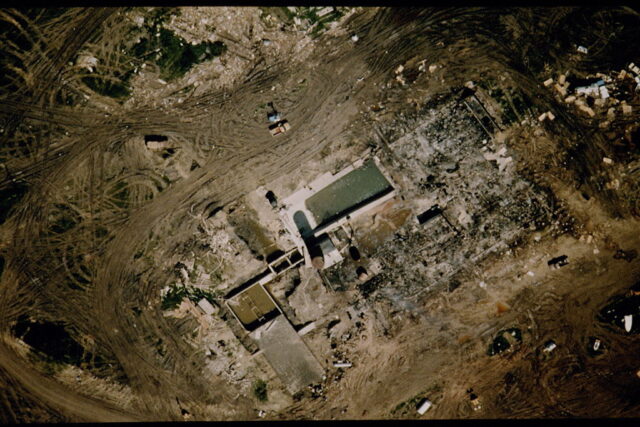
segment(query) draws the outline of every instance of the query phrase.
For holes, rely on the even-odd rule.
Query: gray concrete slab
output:
[[[251,334],[257,342],[265,357],[291,393],[296,393],[310,384],[320,382],[324,373],[321,365],[285,317],[279,316],[256,330]]]

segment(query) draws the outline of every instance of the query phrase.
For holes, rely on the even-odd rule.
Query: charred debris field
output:
[[[293,7],[187,7],[0,9],[0,422],[160,421],[636,417],[640,415],[640,233],[640,52],[637,45],[638,10],[630,7],[461,8]]]

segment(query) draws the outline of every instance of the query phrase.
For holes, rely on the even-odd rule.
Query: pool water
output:
[[[310,197],[305,202],[307,209],[313,214],[318,227],[350,213],[369,202],[378,198],[391,191],[392,187],[372,159],[359,168],[355,169]]]

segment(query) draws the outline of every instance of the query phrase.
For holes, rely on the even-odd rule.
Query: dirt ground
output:
[[[629,41],[629,29],[637,28],[638,12],[628,8],[592,10],[561,8],[505,10],[478,8],[394,9],[356,8],[346,12],[319,35],[273,8],[186,8],[164,24],[189,43],[224,41],[227,51],[168,82],[160,78],[160,66],[136,66],[128,99],[104,96],[86,85],[88,53],[96,59],[95,71],[117,81],[130,57],[123,53],[134,24],[154,9],[95,8],[29,12],[9,9],[0,11],[5,60],[0,101],[0,154],[3,221],[0,225],[0,385],[0,419],[4,422],[416,418],[415,401],[427,396],[435,406],[421,418],[637,417],[640,406],[636,397],[638,336],[603,326],[595,317],[606,301],[638,282],[638,261],[613,258],[617,250],[640,250],[637,232],[637,147],[634,139],[639,97],[628,95],[631,114],[616,112],[606,135],[601,126],[606,107],[593,119],[555,96],[542,82],[568,69],[581,79],[598,71],[616,73],[638,57]],[[263,198],[263,189],[283,196],[324,171],[337,172],[369,146],[393,156],[393,144],[468,82],[494,82],[487,92],[516,88],[529,102],[505,130],[490,137],[510,150],[515,173],[554,195],[556,218],[550,227],[530,232],[512,247],[469,262],[455,289],[408,298],[391,284],[367,300],[355,288],[333,295],[303,271],[284,276],[274,296],[292,301],[291,317],[296,327],[316,318],[317,328],[302,337],[327,370],[322,390],[290,397],[267,363],[241,345],[242,333],[220,312],[208,324],[183,305],[174,316],[162,308],[162,292],[174,285],[209,291],[217,304],[228,290],[257,274],[271,251],[290,244]],[[36,322],[59,322],[83,350],[83,361],[56,363],[29,347],[13,332],[26,317]],[[511,327],[522,329],[522,343],[512,352],[488,357],[486,348],[499,330]],[[291,124],[291,130],[275,139],[267,132],[267,103],[271,101]],[[382,217],[393,234],[409,216],[400,202]],[[271,401],[260,403],[252,392],[254,377],[270,381]],[[586,354],[589,337],[600,337],[607,350],[596,358]],[[145,135],[167,135],[166,147],[155,151],[145,144]],[[550,270],[548,259],[567,254],[569,265]],[[354,363],[351,368],[335,369],[328,355]],[[467,389],[478,394],[482,408],[473,412]],[[307,289],[326,310],[310,310]],[[537,116],[552,109],[557,119],[538,123]],[[540,349],[551,338],[558,347],[548,355]],[[587,57],[575,53],[575,43],[589,46]],[[249,221],[255,215],[268,218],[264,224]]]

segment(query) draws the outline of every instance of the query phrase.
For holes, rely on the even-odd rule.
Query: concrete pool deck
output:
[[[334,230],[351,220],[384,203],[395,196],[396,192],[394,183],[385,172],[376,156],[359,159],[334,175],[329,172],[323,174],[302,188],[282,200],[282,207],[280,211],[281,218],[287,230],[304,257],[306,265],[311,265],[311,260],[305,242],[308,237],[316,237]],[[372,194],[366,195],[367,190],[363,191],[364,195],[355,193],[351,204],[345,200],[349,184],[340,186],[338,181],[355,171],[368,167],[368,162],[372,162],[373,166],[372,170],[375,187]],[[338,200],[338,209],[333,215],[326,213],[330,211],[314,212],[307,205],[308,200],[319,194],[324,197],[324,201],[328,204],[336,200],[331,194],[321,194],[323,190],[331,191],[332,184],[343,193],[342,198]],[[367,180],[357,176],[354,183],[355,186],[367,184]],[[315,205],[320,205],[317,199]]]

